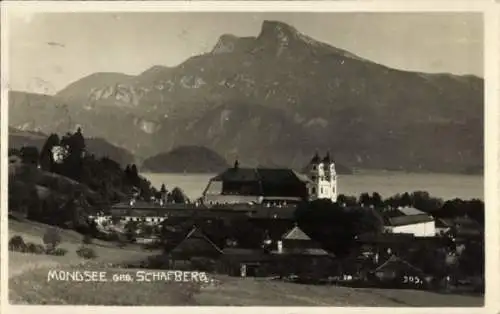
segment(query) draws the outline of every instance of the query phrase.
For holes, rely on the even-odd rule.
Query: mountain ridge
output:
[[[460,172],[467,168],[483,168],[483,79],[476,76],[402,71],[366,60],[349,52],[315,40],[284,23],[269,20],[263,23],[261,31],[256,37],[239,37],[223,33],[210,52],[188,58],[176,67],[154,66],[135,76],[121,75],[89,78],[75,82],[55,95],[53,101],[72,104],[67,109],[72,120],[84,125],[84,130],[106,138],[115,145],[124,147],[143,159],[182,145],[199,145],[215,151],[228,161],[242,155],[243,163],[301,167],[315,150],[337,151],[340,163],[350,168],[375,168],[395,170]],[[20,113],[21,106],[12,122],[19,126],[43,125],[43,129],[55,128],[43,123],[32,123]],[[52,113],[57,127],[62,126],[61,113]],[[124,126],[118,130],[109,124]]]

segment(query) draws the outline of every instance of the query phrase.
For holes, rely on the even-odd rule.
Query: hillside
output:
[[[142,165],[143,171],[153,172],[174,173],[217,173],[222,171],[229,167],[226,161],[216,153],[204,147],[196,146],[180,146],[167,153],[159,154],[145,160]]]
[[[82,193],[83,197],[87,200],[95,202],[100,200],[98,194],[87,186],[71,179],[54,173],[47,172],[29,165],[11,164],[9,167],[9,212],[14,211],[24,211],[32,202],[53,200],[60,204],[64,203],[71,200],[76,201],[73,197],[77,191]],[[62,209],[49,207],[47,209],[54,212]]]
[[[102,137],[117,146],[124,147],[140,158],[146,158],[182,146],[202,146],[214,151],[227,160],[238,158],[246,165],[288,166],[301,169],[316,150],[332,152],[337,162],[349,168],[380,169],[431,172],[481,172],[483,165],[483,79],[472,76],[458,76],[450,74],[431,74],[403,71],[389,68],[311,38],[288,25],[275,21],[265,21],[258,36],[241,38],[228,34],[221,35],[211,52],[192,57],[176,67],[155,66],[136,76],[114,73],[97,73],[72,83],[51,99],[44,96],[27,96],[21,93],[11,93],[10,125],[28,130],[40,130],[46,133],[68,129],[70,125],[80,124],[90,137]]]
[[[98,158],[107,157],[117,162],[123,166],[134,163],[135,157],[125,149],[113,145],[101,138],[85,138],[87,150],[90,154],[94,154]],[[40,150],[43,146],[48,136],[40,132],[26,131],[15,129],[11,127],[9,130],[9,148],[15,148],[19,149],[24,146],[32,146],[36,147]]]

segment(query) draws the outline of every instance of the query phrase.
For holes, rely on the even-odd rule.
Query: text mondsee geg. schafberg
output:
[[[182,282],[195,282],[208,283],[210,280],[205,272],[169,270],[167,271],[146,271],[142,270],[136,271],[111,272],[105,271],[89,271],[91,270],[79,271],[49,270],[47,277],[47,281],[63,281],[86,282],[155,282],[159,281]]]

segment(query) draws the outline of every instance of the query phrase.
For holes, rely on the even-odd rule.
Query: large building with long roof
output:
[[[306,175],[291,169],[283,168],[278,169],[270,168],[240,168],[237,160],[233,167],[210,179],[202,198],[205,205],[217,204],[226,204],[245,203],[279,205],[287,203],[296,203],[304,200],[329,199],[335,202],[337,198],[337,178],[334,164],[328,153],[323,159],[316,153],[306,168]]]
[[[313,183],[310,178],[291,169],[244,168],[240,168],[236,160],[234,167],[228,169],[222,173],[210,179],[202,197],[203,203],[207,205],[222,204],[248,203],[259,204],[282,205],[289,203],[296,203],[309,198],[309,191],[310,187]]]

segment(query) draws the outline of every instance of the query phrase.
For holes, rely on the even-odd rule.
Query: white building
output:
[[[384,213],[384,231],[390,233],[395,233],[412,234],[416,237],[434,237],[436,234],[436,230],[435,221],[433,217],[423,212],[411,207],[405,207],[403,208],[394,209]]]
[[[52,153],[54,162],[59,164],[63,162],[64,160],[68,155],[68,150],[66,147],[60,146],[54,146],[51,151]]]
[[[334,162],[331,159],[329,153],[322,159],[316,153],[308,166],[307,173],[312,182],[312,183],[309,189],[310,200],[321,199],[329,199],[333,202],[336,202],[338,193],[337,186],[337,175]]]

